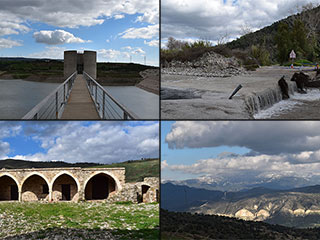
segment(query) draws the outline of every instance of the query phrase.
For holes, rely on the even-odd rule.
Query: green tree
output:
[[[277,46],[278,54],[277,56],[279,61],[281,65],[288,60],[288,54],[289,54],[292,47],[292,40],[290,36],[290,33],[288,24],[281,22],[278,27],[276,38],[275,38]]]

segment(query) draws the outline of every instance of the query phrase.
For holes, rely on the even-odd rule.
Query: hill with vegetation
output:
[[[57,82],[64,82],[64,64],[62,60],[43,59],[21,58],[0,58],[0,78],[5,79],[22,79],[34,81]],[[101,62],[97,62],[97,79],[100,84],[105,85],[134,85],[143,80],[142,76],[139,73],[147,69],[157,69],[155,67],[132,63],[121,63]]]
[[[228,58],[235,57],[241,61],[243,66],[249,70],[253,70],[259,66],[275,64],[290,65],[289,54],[293,49],[297,55],[295,66],[309,65],[320,60],[320,35],[318,34],[320,30],[320,8],[310,4],[303,7],[298,14],[292,15],[286,18],[276,22],[255,32],[250,32],[231,42],[223,43],[213,46],[210,41],[205,41],[201,40],[191,43],[169,38],[166,49],[161,49],[161,63],[162,67],[167,67],[169,63],[173,61],[190,62],[194,61],[209,52],[214,52]]]
[[[96,167],[100,168],[104,168],[121,167],[125,167],[126,171],[126,182],[132,182],[143,181],[143,178],[148,177],[160,177],[159,159],[143,159],[141,160],[131,160],[124,162],[105,165],[100,165]]]
[[[233,218],[218,216],[198,214],[194,214],[182,212],[179,213],[171,212],[161,209],[160,213],[161,235],[161,239],[165,240],[168,239],[174,240],[208,239],[266,239],[272,240],[281,239],[293,239],[300,240],[305,239],[313,240],[320,239],[320,228],[298,229],[275,225],[259,222],[239,220]]]
[[[0,160],[0,169],[4,168],[7,169],[14,169],[35,168],[53,168],[74,167],[83,167],[81,168],[97,166],[99,164],[95,163],[69,163],[61,161],[56,161],[54,162],[44,161],[43,162],[37,161],[17,160],[15,159],[7,159],[3,160]]]

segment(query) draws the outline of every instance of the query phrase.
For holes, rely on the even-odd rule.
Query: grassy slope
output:
[[[159,159],[145,159],[147,160],[143,160],[129,161],[120,163],[116,163],[108,165],[102,165],[96,166],[99,168],[126,167],[126,182],[130,182],[143,181],[144,176],[145,177],[159,177]]]
[[[16,235],[24,235],[16,239],[32,239],[45,238],[53,234],[60,229],[67,229],[81,235],[76,239],[89,239],[87,234],[82,235],[79,230],[84,229],[89,233],[90,239],[101,239],[105,231],[111,231],[113,235],[117,236],[117,239],[158,239],[159,233],[159,204],[118,204],[85,202],[79,203],[24,203],[2,202],[0,205],[0,238]]]

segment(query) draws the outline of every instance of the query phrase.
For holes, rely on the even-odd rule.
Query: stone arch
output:
[[[0,176],[0,201],[15,201],[19,200],[19,184],[16,178],[14,177],[10,174],[5,173]]]
[[[93,174],[85,181],[84,188],[85,199],[90,200],[107,199],[108,197],[121,189],[121,186],[119,182],[112,174],[104,172],[97,172]]]
[[[50,184],[46,177],[42,174],[37,172],[34,172],[25,177],[23,181],[22,180],[21,195],[22,201],[29,201],[48,200],[49,198]]]
[[[79,196],[80,186],[78,179],[75,177],[70,173],[66,171],[62,171],[54,177],[51,183],[52,195],[52,199],[50,200],[57,201],[75,201],[79,200]]]
[[[150,190],[151,186],[148,184],[144,183],[142,184],[141,185],[141,202],[147,202],[147,198],[148,192]]]

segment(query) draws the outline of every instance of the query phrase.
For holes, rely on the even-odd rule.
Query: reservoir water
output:
[[[129,109],[141,118],[144,119],[159,119],[159,96],[155,94],[146,91],[134,86],[104,86],[105,89],[116,99],[123,105]]]
[[[0,119],[20,119],[29,111],[43,99],[53,91],[59,84],[57,83],[46,83],[36,82],[21,80],[0,80]]]
[[[48,83],[36,82],[21,80],[0,80],[0,119],[20,119],[35,106],[55,89],[59,86],[59,83]],[[123,105],[129,109],[141,118],[146,119],[155,119],[159,118],[159,96],[155,94],[148,92],[134,86],[105,86],[104,88]]]

